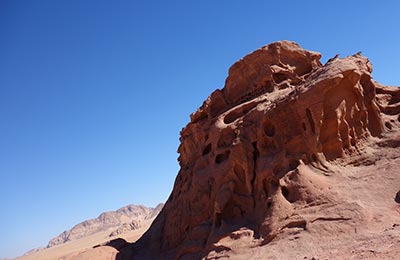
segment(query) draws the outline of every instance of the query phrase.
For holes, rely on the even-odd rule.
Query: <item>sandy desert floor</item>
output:
[[[115,259],[118,252],[118,250],[110,246],[102,246],[94,248],[97,245],[103,244],[119,237],[109,237],[110,230],[100,232],[90,236],[63,244],[48,248],[23,256],[16,258],[16,260],[67,260],[90,259],[94,260],[101,259]],[[150,223],[140,228],[118,236],[128,242],[134,242],[139,239],[142,234],[147,230],[150,225]]]

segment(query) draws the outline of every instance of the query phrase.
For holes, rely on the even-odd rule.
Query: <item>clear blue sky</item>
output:
[[[212,90],[223,87],[229,66],[244,55],[270,42],[285,39],[297,41],[305,48],[322,52],[324,61],[336,54],[349,55],[361,50],[373,62],[375,79],[386,84],[399,85],[400,53],[400,1],[394,1],[214,1],[92,1],[86,0],[42,1],[0,0],[0,253],[0,257],[14,257],[34,247],[44,246],[50,238],[86,219],[95,217],[103,211],[113,210],[130,203],[152,206],[167,199],[178,171],[177,154],[179,131],[189,120],[189,114],[197,109]]]

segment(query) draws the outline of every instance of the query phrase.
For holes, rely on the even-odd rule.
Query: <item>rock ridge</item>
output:
[[[122,234],[122,233],[139,228],[143,221],[154,218],[162,208],[163,204],[161,203],[154,208],[150,208],[142,205],[128,205],[115,211],[110,211],[100,214],[97,218],[84,221],[76,225],[69,230],[65,231],[58,236],[50,240],[46,248],[48,248],[74,240],[94,234],[98,232],[110,229],[110,237]]]

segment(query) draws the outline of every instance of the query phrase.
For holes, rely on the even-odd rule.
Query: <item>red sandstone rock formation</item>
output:
[[[235,240],[242,239],[248,248],[263,246],[289,230],[296,233],[306,230],[325,235],[351,232],[365,221],[366,214],[361,203],[346,199],[328,176],[339,176],[343,165],[356,165],[368,162],[368,146],[384,135],[386,129],[399,128],[400,93],[398,89],[381,86],[371,78],[372,66],[367,58],[358,54],[340,59],[336,58],[323,65],[320,61],[321,54],[302,49],[298,44],[286,40],[267,45],[246,56],[231,67],[223,89],[214,91],[199,109],[191,115],[191,122],[182,130],[179,162],[181,167],[172,192],[166,204],[147,233],[135,244],[126,248],[120,255],[130,259],[198,259],[202,257],[212,258],[212,253],[236,250],[230,242],[224,243],[226,237]]]

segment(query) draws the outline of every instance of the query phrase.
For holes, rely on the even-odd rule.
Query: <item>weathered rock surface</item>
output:
[[[172,192],[166,204],[150,228],[137,243],[125,246],[119,254],[120,259],[188,259],[231,257],[238,256],[248,259],[257,251],[279,249],[275,242],[285,238],[299,239],[297,243],[306,253],[313,243],[339,238],[348,243],[350,237],[379,223],[394,221],[400,222],[399,210],[394,199],[399,188],[399,168],[389,168],[381,159],[386,157],[398,162],[400,139],[398,132],[400,121],[400,89],[392,87],[384,87],[371,78],[372,66],[367,58],[359,54],[343,58],[332,59],[323,65],[320,61],[321,54],[302,49],[298,44],[286,40],[267,45],[246,56],[231,67],[223,89],[214,91],[199,109],[191,115],[191,122],[182,130],[179,162],[181,167]],[[369,168],[370,165],[376,165],[382,175]],[[279,247],[288,251],[289,242]],[[286,259],[273,256],[269,259]]]
[[[163,204],[159,204],[156,208],[151,208],[140,205],[129,205],[114,211],[105,212],[96,218],[82,222],[76,225],[71,229],[62,233],[58,236],[52,239],[48,244],[47,248],[74,240],[94,234],[101,231],[110,230],[110,236],[117,236],[140,227],[143,221],[153,218],[159,213],[162,208]]]

